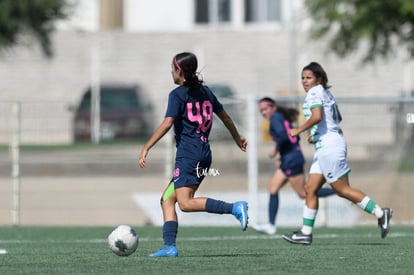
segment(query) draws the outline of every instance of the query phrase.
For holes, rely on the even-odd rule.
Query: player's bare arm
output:
[[[268,156],[271,160],[272,159],[275,158],[278,154],[279,153],[276,148],[272,148],[269,153]]]
[[[146,143],[142,149],[140,154],[138,163],[141,168],[144,168],[146,163],[145,159],[148,154],[149,150],[168,132],[173,125],[174,121],[174,117],[166,117],[155,131],[148,141]]]
[[[229,131],[233,138],[236,143],[241,150],[245,152],[247,147],[247,140],[243,137],[241,137],[233,122],[233,121],[230,116],[229,116],[225,110],[222,110],[221,112],[217,114],[217,115],[224,124]]]
[[[312,114],[310,118],[302,125],[300,127],[296,128],[290,130],[290,134],[293,138],[293,136],[297,136],[301,133],[307,130],[313,126],[314,125],[320,122],[322,119],[323,114],[322,113],[322,108],[317,107],[319,108],[314,108],[311,110]]]

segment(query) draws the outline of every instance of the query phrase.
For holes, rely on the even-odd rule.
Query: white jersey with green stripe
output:
[[[324,137],[324,139],[329,138],[329,133],[337,133],[342,134],[339,124],[340,120],[340,116],[336,102],[334,97],[328,89],[324,89],[322,85],[313,86],[308,92],[302,107],[305,118],[308,119],[312,116],[311,110],[315,108],[322,108],[323,117],[321,121],[310,128],[310,132],[314,144],[316,149],[318,149],[322,146],[321,142],[321,138]]]

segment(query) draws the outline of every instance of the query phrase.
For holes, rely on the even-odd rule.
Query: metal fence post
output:
[[[250,209],[252,210],[250,215],[252,224],[258,223],[257,218],[259,213],[258,206],[258,146],[257,135],[256,106],[256,98],[251,94],[247,99],[247,111],[246,113],[247,117],[248,133],[247,131],[249,145],[247,150],[248,158],[247,168],[248,170],[248,188]]]
[[[20,148],[21,126],[21,104],[18,102],[14,102],[12,105],[12,135],[10,147],[11,147],[12,169],[12,201],[13,205],[12,210],[12,219],[13,225],[20,225]]]

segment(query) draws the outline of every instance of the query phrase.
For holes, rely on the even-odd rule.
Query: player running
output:
[[[276,233],[277,229],[276,224],[276,218],[279,206],[279,191],[288,181],[301,199],[305,199],[305,183],[304,168],[305,160],[299,142],[299,137],[290,137],[290,130],[293,124],[296,120],[298,114],[298,110],[277,105],[275,101],[267,96],[259,100],[258,106],[261,114],[265,119],[269,121],[269,133],[276,145],[269,154],[269,158],[278,158],[276,165],[276,170],[268,185],[268,190],[270,194],[268,205],[268,223],[260,224],[252,226],[256,231],[271,235]],[[327,197],[336,193],[330,188],[321,188],[317,194],[320,197]]]
[[[310,245],[312,242],[312,232],[318,209],[318,201],[317,192],[326,180],[339,196],[348,199],[369,214],[375,215],[378,219],[378,225],[381,230],[381,237],[385,238],[390,228],[390,221],[393,210],[389,208],[382,208],[361,191],[350,186],[348,175],[350,171],[346,158],[347,152],[347,146],[339,124],[342,119],[334,97],[329,90],[327,74],[318,63],[313,62],[303,68],[301,78],[304,89],[307,94],[303,106],[303,112],[306,119],[305,123],[299,127],[290,131],[292,138],[305,131],[310,130],[310,136],[307,140],[315,145],[315,150],[314,156],[306,186],[306,201],[303,213],[303,225],[301,230],[293,233],[283,235],[284,239],[292,243]]]
[[[178,252],[176,246],[176,237],[178,230],[178,223],[175,205],[178,201],[178,205],[183,212],[196,212],[202,211],[219,214],[232,214],[240,221],[242,231],[246,230],[248,222],[247,201],[242,201],[231,203],[204,197],[194,197],[197,190],[204,178],[205,173],[199,173],[200,169],[205,171],[209,169],[212,161],[211,151],[209,143],[209,134],[212,126],[214,113],[220,118],[230,133],[238,147],[245,153],[247,145],[247,140],[240,136],[232,120],[214,94],[208,87],[203,85],[203,81],[199,79],[196,72],[198,64],[196,56],[191,53],[184,52],[176,55],[172,61],[172,76],[174,83],[180,85],[170,92],[165,117],[163,121],[143,147],[139,157],[138,165],[143,169],[146,165],[146,158],[150,149],[174,126],[176,145],[176,155],[174,173],[171,181],[163,192],[161,199],[161,205],[164,219],[163,232],[164,247],[149,256],[156,257],[178,257]]]

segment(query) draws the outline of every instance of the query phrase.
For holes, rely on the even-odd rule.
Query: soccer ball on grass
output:
[[[112,252],[119,256],[128,256],[135,252],[138,246],[139,241],[139,237],[136,231],[131,227],[127,225],[119,225],[109,234],[108,239],[108,243],[110,248]]]

